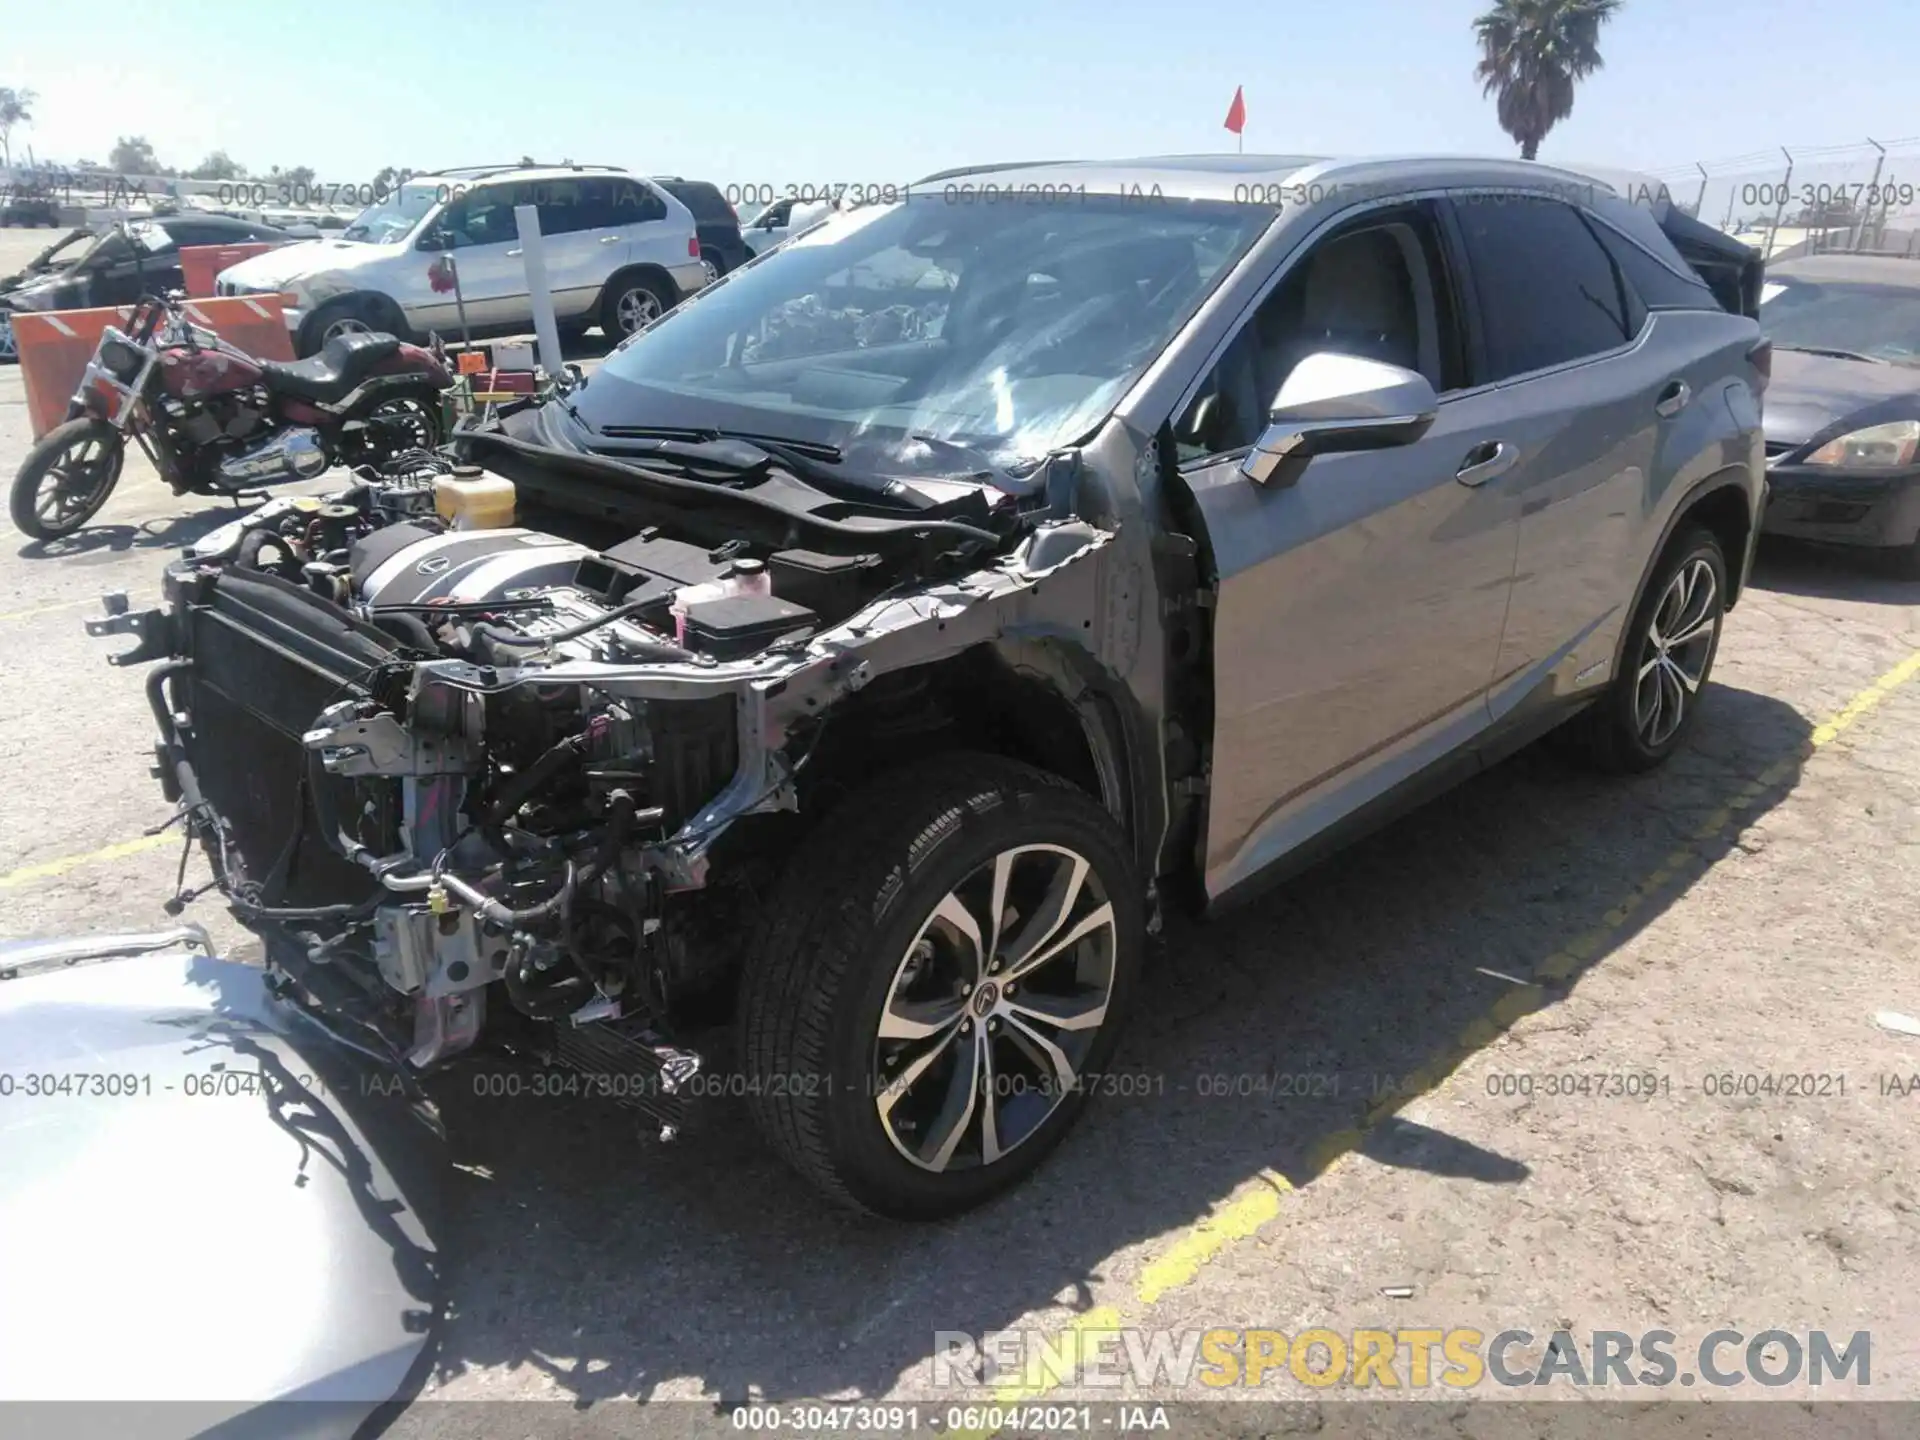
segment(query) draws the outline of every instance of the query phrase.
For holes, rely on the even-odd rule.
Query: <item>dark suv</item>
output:
[[[695,218],[702,259],[713,266],[716,278],[745,263],[752,255],[742,236],[738,214],[713,183],[672,176],[655,176],[653,181],[686,205]]]

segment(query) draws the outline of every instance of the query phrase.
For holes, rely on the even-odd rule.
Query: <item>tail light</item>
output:
[[[687,252],[690,258],[696,259],[700,259],[700,248],[698,242],[697,236],[689,236],[687,243]]]
[[[1773,346],[1770,339],[1763,338],[1749,349],[1747,356],[1748,361],[1759,374],[1763,386],[1770,381]]]

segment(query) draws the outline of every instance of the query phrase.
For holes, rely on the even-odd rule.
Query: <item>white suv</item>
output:
[[[516,205],[537,206],[550,288],[561,330],[579,332],[597,324],[617,342],[707,283],[693,216],[684,205],[652,182],[613,167],[493,167],[454,169],[410,178],[339,233],[254,257],[220,272],[215,289],[221,295],[286,292],[294,297],[285,314],[299,356],[314,354],[333,336],[366,329],[413,336],[459,334],[462,303],[468,328],[476,335],[526,332],[533,316],[514,214]]]

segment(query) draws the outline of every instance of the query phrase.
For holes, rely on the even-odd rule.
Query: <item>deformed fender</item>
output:
[[[1151,728],[1125,685],[1107,670],[1076,640],[1026,632],[1007,634],[992,642],[993,651],[1012,673],[1045,686],[1073,711],[1093,764],[1102,803],[1127,832],[1144,874],[1151,874],[1159,834],[1152,776],[1140,763],[1152,747]]]

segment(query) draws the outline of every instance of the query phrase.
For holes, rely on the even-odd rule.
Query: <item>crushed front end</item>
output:
[[[1007,511],[945,528],[1003,543],[954,545],[938,520],[922,521],[913,546],[799,531],[800,543],[671,533],[655,525],[460,528],[436,520],[430,494],[450,479],[442,463],[423,475],[363,478],[342,497],[279,500],[202,541],[165,572],[163,606],[136,615],[118,598],[92,631],[140,637],[118,664],[158,661],[146,683],[159,735],[156,774],[237,918],[262,937],[275,984],[414,1069],[428,1069],[493,1038],[588,1074],[596,1090],[674,1128],[700,1057],[682,1041],[727,993],[766,874],[755,843],[724,844],[748,819],[776,828],[798,808],[797,777],[837,705],[876,677],[992,640],[1018,619],[1037,580],[1070,573],[1061,593],[1090,614],[1102,532]]]

